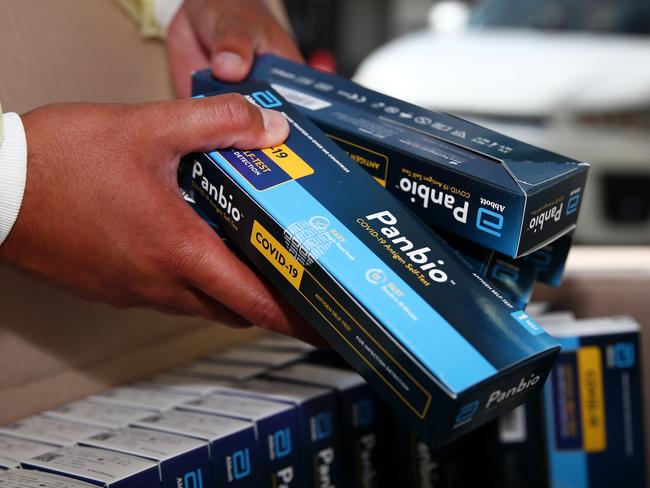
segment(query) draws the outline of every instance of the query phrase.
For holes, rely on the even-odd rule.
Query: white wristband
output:
[[[183,0],[154,0],[153,7],[153,14],[154,18],[160,27],[164,35],[166,35],[169,26],[178,11],[182,5]]]
[[[0,147],[0,245],[4,242],[12,228],[18,216],[22,202],[26,183],[27,153],[27,144],[23,125],[18,113],[7,113],[2,115],[4,126],[4,135]]]

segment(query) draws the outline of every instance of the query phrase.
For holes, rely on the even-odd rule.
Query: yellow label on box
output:
[[[278,241],[255,219],[253,226],[250,241],[257,250],[297,289],[299,290],[304,271],[303,265],[297,261],[283,245]]]
[[[583,449],[587,452],[599,452],[605,450],[607,443],[603,376],[601,350],[595,346],[580,347],[577,353],[578,375],[580,398],[580,409],[582,422],[583,442]]]
[[[293,180],[313,174],[314,170],[299,156],[287,146],[283,144],[270,148],[262,149],[262,152],[267,156],[288,174]]]

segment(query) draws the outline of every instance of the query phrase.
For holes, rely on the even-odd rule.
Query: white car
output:
[[[355,80],[368,87],[431,109],[453,113],[522,140],[592,164],[576,240],[593,243],[650,243],[650,0],[544,0],[492,0],[482,4],[466,17],[460,3],[447,1],[433,5],[429,28],[395,40],[375,51],[359,67]]]

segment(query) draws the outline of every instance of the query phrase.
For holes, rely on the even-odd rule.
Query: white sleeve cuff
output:
[[[154,18],[160,27],[164,35],[166,35],[169,26],[178,11],[182,5],[183,0],[154,0],[153,7],[153,14]]]
[[[21,119],[15,112],[2,115],[4,126],[4,136],[0,146],[0,244],[2,244],[11,230],[18,216],[22,201],[26,182],[27,148],[25,133]]]

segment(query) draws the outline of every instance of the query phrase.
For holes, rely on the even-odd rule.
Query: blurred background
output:
[[[650,244],[650,0],[641,0],[297,0],[284,1],[301,48],[312,65],[350,77],[367,86],[427,108],[453,113],[514,137],[591,164],[590,175],[575,241],[582,244]]]

